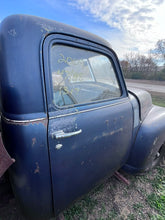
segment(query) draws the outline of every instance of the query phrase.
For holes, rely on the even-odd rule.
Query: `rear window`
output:
[[[113,99],[117,98],[121,96],[121,92],[117,78],[113,67],[112,62],[108,57],[102,54],[88,50],[62,45],[53,45],[51,49],[51,69],[53,88],[53,102],[55,105],[60,107],[93,102],[106,100]]]

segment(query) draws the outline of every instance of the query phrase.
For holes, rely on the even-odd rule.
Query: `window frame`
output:
[[[43,60],[45,77],[46,89],[48,112],[53,112],[61,110],[70,109],[74,111],[74,109],[81,108],[82,106],[86,108],[94,108],[98,106],[98,107],[104,105],[104,106],[117,103],[122,101],[124,98],[128,98],[128,95],[123,77],[121,71],[117,57],[113,50],[102,45],[79,38],[72,36],[65,35],[61,34],[52,34],[47,36],[44,42],[43,47]],[[60,107],[60,106],[55,105],[52,100],[53,92],[52,72],[51,71],[51,58],[50,60],[52,46],[57,45],[55,44],[60,45],[74,47],[78,49],[82,49],[98,53],[107,57],[110,61],[113,67],[116,78],[120,89],[121,95],[120,97],[112,99],[106,99],[89,102],[80,104],[69,105]]]

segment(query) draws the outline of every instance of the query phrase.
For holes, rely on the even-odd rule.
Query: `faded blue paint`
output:
[[[9,169],[11,181],[15,194],[19,201],[22,208],[28,217],[36,219],[45,219],[57,214],[68,206],[75,199],[85,193],[106,175],[112,174],[127,162],[126,166],[131,172],[143,170],[148,162],[148,156],[153,155],[164,141],[165,133],[165,112],[164,108],[154,107],[150,110],[146,105],[140,112],[147,110],[143,123],[138,120],[138,103],[140,106],[140,99],[133,100],[133,96],[130,100],[128,94],[118,60],[116,55],[107,42],[96,36],[72,27],[48,20],[31,16],[20,15],[16,15],[8,18],[3,21],[0,26],[0,89],[2,120],[2,136],[4,144],[12,157],[16,159],[15,164]],[[53,42],[63,43],[87,49],[91,49],[97,52],[104,54],[112,59],[115,71],[119,82],[122,95],[117,99],[79,105],[72,107],[58,109],[52,105],[51,83],[49,59],[49,48]],[[52,133],[56,131],[62,130],[67,133],[81,130],[83,131],[79,134],[68,138],[60,139],[52,139]],[[40,121],[32,122],[33,119],[40,119]]]
[[[144,171],[148,169],[149,163],[150,161],[151,163],[151,158],[155,159],[154,158],[159,149],[165,142],[165,109],[161,107],[155,106],[153,106],[153,107],[144,120],[140,127],[136,138],[133,146],[132,147],[130,155],[128,160],[124,168],[126,171],[133,172],[135,173]]]
[[[20,204],[22,209],[26,216],[30,218],[37,219],[44,219],[53,215],[52,199],[51,182],[49,162],[48,148],[47,143],[47,120],[42,120],[36,123],[16,123],[8,122],[2,118],[2,135],[4,144],[10,154],[16,161],[13,166],[9,169],[10,177],[11,182],[14,193]]]
[[[86,193],[93,187],[95,186],[98,181],[108,175],[112,175],[117,170],[124,164],[128,157],[131,145],[132,135],[132,128],[133,122],[129,117],[133,114],[129,99],[124,103],[116,103],[116,105],[103,108],[87,112],[81,112],[76,114],[59,118],[51,119],[49,123],[49,140],[51,164],[53,189],[54,205],[55,213],[59,213],[61,211],[77,198]],[[80,134],[68,138],[60,139],[54,139],[51,134],[55,131],[62,130],[67,133],[82,129]],[[56,149],[57,143],[62,145],[61,149]]]

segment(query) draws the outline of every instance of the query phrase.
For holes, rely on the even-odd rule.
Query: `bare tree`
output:
[[[163,59],[164,65],[165,63],[165,39],[160,39],[162,40],[158,40],[155,46],[155,49],[153,50],[152,51],[153,54],[162,59]]]
[[[135,53],[130,53],[125,55],[125,59],[121,61],[121,66],[124,73],[125,77],[130,78],[139,78],[148,79],[155,78],[155,75],[157,71],[157,66],[152,57],[150,56],[146,56]]]

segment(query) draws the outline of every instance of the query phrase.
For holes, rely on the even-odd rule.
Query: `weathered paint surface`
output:
[[[24,213],[30,218],[35,219],[45,219],[52,216],[53,214],[52,200],[51,183],[49,160],[47,141],[47,126],[46,128],[47,120],[45,119],[37,122],[16,123],[8,121],[2,118],[2,131],[3,141],[7,149],[10,154],[16,161],[9,170],[11,181],[15,195],[16,195]]]
[[[58,118],[50,119],[48,131],[49,133],[49,144],[51,165],[53,189],[54,207],[56,215],[57,214],[69,205],[74,200],[90,190],[98,181],[106,176],[111,174],[122,166],[125,162],[127,160],[131,145],[132,136],[133,116],[131,120],[129,115],[133,114],[130,102],[127,99],[127,102],[100,109],[93,111],[88,111],[80,113],[81,109],[80,108],[77,114]],[[55,131],[63,130],[66,133],[80,130],[81,128],[82,132],[74,136],[59,139],[53,138],[51,134]]]
[[[161,146],[162,146],[165,141],[165,109],[161,107],[155,106],[154,106],[150,112],[148,114],[144,120],[139,130],[134,144],[131,151],[129,158],[124,168],[125,169],[130,172],[141,172],[146,170],[150,167],[152,159],[154,159]]]
[[[142,121],[143,121],[149,112],[152,108],[153,107],[152,102],[151,95],[146,91],[135,88],[133,88],[129,87],[129,90],[134,94],[135,94],[139,101],[140,112],[141,120]]]

